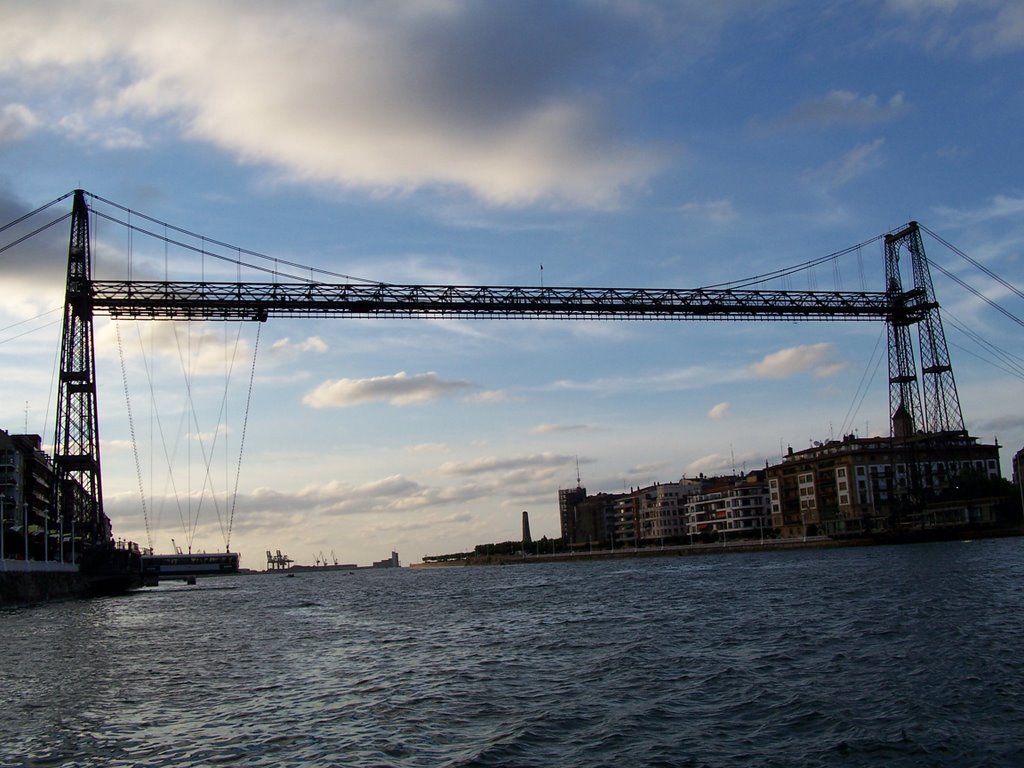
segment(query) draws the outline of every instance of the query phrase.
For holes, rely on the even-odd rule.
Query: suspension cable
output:
[[[233,520],[236,508],[239,482],[241,471],[244,448],[253,389],[256,364],[260,338],[260,332],[263,324],[259,323],[257,329],[250,374],[249,384],[244,413],[235,481],[230,510],[226,543],[226,551],[230,553],[230,541],[233,529]]]
[[[1024,321],[971,286],[954,274],[937,263],[929,259],[928,263],[940,271],[946,276],[1002,314],[1019,325],[1024,326]]]
[[[36,215],[58,203],[72,196],[75,192],[68,192],[44,205],[4,225],[0,226],[0,233]],[[67,214],[65,218],[71,215]]]
[[[926,232],[947,248],[968,262],[1019,297],[1024,299],[1024,292],[997,275],[985,266],[956,247],[931,230],[919,224],[920,229]]]
[[[317,273],[330,277],[368,284],[386,284],[379,281],[347,275],[286,260],[272,257],[262,253],[210,238],[183,228],[175,226],[138,212],[94,194],[86,192],[89,197],[136,217],[164,227],[186,236],[201,240],[204,246],[210,244],[250,256],[302,270],[309,270],[310,274]],[[231,259],[172,240],[170,242],[197,252],[207,253],[223,261],[238,263]],[[244,266],[266,272],[272,272],[269,268],[243,263]],[[114,222],[122,225],[132,227],[130,223],[108,216],[104,216]],[[162,240],[161,235],[139,228],[136,230]],[[306,282],[318,282],[310,278],[306,278],[295,275],[285,275]]]
[[[746,278],[703,286],[700,290],[724,288],[742,288],[780,278],[786,278],[795,273],[805,270],[810,270],[814,267],[837,259],[881,240],[883,236],[877,236],[870,239],[824,256],[820,257],[792,266],[782,268],[758,275]]]
[[[877,363],[875,357],[879,350],[882,338],[886,336],[886,329],[883,328],[876,341],[867,365],[863,372],[852,400],[841,426],[841,433],[845,435],[848,428],[852,428],[854,422],[870,388],[882,360],[882,355],[878,356]],[[870,370],[870,379],[868,375]]]
[[[0,248],[0,254],[1,254],[52,227],[71,218],[72,214],[69,212],[25,235],[7,244]],[[1,231],[17,222],[12,223],[0,229]]]
[[[139,454],[128,382],[128,378],[119,320],[114,320],[116,339],[119,355],[128,422],[141,505],[145,524],[147,539],[150,551],[154,551],[154,545],[144,490]]]

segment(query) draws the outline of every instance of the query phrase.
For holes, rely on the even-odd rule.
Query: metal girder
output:
[[[154,281],[91,281],[91,305],[95,312],[121,318],[204,320],[265,320],[271,317],[505,317],[740,320],[745,319],[828,320],[888,320],[892,313],[892,296],[884,292],[772,291],[713,289],[645,289],[406,285],[378,284],[162,282]],[[903,303],[903,308],[913,315],[913,303]]]
[[[905,228],[885,236],[886,282],[894,312],[889,328],[890,411],[895,434],[897,423],[907,436],[919,431],[929,434],[966,434],[962,413],[937,302],[918,224],[911,221]],[[914,288],[907,292],[903,291],[899,258],[905,248],[910,257]],[[910,329],[910,324],[917,324],[922,377],[919,384]]]
[[[51,501],[53,517],[63,521],[66,532],[90,543],[106,543],[110,535],[110,523],[103,509],[93,319],[90,285],[91,268],[88,212],[82,190],[74,193],[58,386],[53,463],[55,477]]]

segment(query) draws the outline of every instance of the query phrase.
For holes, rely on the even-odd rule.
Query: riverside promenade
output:
[[[904,535],[848,538],[832,538],[825,536],[814,536],[786,539],[743,540],[710,543],[584,550],[557,553],[529,552],[513,555],[476,555],[461,559],[415,563],[409,567],[416,568],[452,567],[486,565],[502,565],[661,557],[700,556],[775,551],[791,551],[805,549],[824,549],[919,543],[938,541],[1011,537],[1024,535],[1024,527],[961,529],[945,531],[908,531]]]

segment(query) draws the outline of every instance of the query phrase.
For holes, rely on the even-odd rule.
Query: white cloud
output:
[[[904,17],[905,22],[892,28],[892,34],[911,41],[928,49],[941,52],[954,52],[964,49],[977,58],[988,58],[1024,49],[1024,6],[1017,0],[887,0],[887,10],[894,15]]]
[[[722,199],[707,201],[693,201],[682,205],[680,209],[683,213],[705,219],[717,224],[727,223],[736,219],[738,214],[731,200]]]
[[[35,130],[39,122],[35,114],[27,107],[21,104],[8,104],[0,108],[0,143],[14,142],[26,138]]]
[[[555,469],[575,460],[575,457],[546,453],[504,458],[492,457],[486,457],[460,462],[449,462],[442,464],[439,469],[441,473],[451,475],[477,475],[495,472],[533,468]]]
[[[831,376],[844,368],[846,364],[837,362],[831,359],[834,351],[834,344],[826,342],[809,345],[804,345],[782,349],[767,355],[759,362],[750,367],[751,374],[761,378],[784,378],[813,370],[816,376],[821,377]]]
[[[629,146],[614,130],[607,105],[597,95],[564,84],[576,70],[601,55],[602,10],[576,9],[588,21],[572,44],[526,12],[458,2],[306,6],[303,12],[276,3],[224,2],[213,4],[185,0],[171,5],[138,5],[110,0],[80,7],[42,1],[5,11],[0,68],[67,97],[66,113],[48,115],[49,121],[79,139],[120,146],[141,146],[146,140],[141,131],[179,130],[185,137],[217,145],[243,162],[271,166],[289,180],[320,182],[390,194],[431,187],[464,189],[493,205],[523,205],[546,199],[582,206],[614,206],[623,189],[642,183],[667,162],[662,150]]]
[[[843,90],[834,90],[823,97],[807,101],[799,105],[771,125],[776,128],[805,125],[825,126],[835,124],[871,124],[889,120],[903,113],[906,109],[903,92],[898,92],[886,102],[880,104],[876,94],[863,95]]]
[[[730,403],[726,402],[722,402],[713,406],[707,413],[707,417],[713,420],[718,420],[723,418],[728,414],[730,407]]]
[[[228,373],[234,378],[247,377],[253,354],[253,347],[239,329],[220,324],[193,322],[152,323],[137,321],[102,318],[95,324],[94,331],[97,355],[108,359],[145,360],[149,366],[161,361],[168,363],[181,375],[187,377],[223,377]]]
[[[468,402],[491,403],[508,402],[517,399],[508,393],[502,390],[488,390],[471,394],[466,398]]]
[[[699,458],[690,463],[686,468],[685,472],[685,476],[692,477],[702,474],[713,476],[728,473],[731,469],[731,462],[729,458],[718,453],[712,453]]]
[[[594,431],[594,427],[583,424],[540,424],[533,427],[528,431],[532,434],[543,434]]]
[[[442,379],[436,373],[431,372],[410,376],[403,371],[393,375],[359,379],[346,378],[326,381],[320,384],[303,398],[305,405],[315,408],[345,407],[372,402],[386,402],[392,405],[399,406],[425,402],[465,391],[473,386],[463,381]]]
[[[1014,217],[1018,217],[1024,214],[1024,197],[1004,195],[996,195],[991,198],[986,205],[970,209],[957,209],[945,207],[939,208],[937,212],[952,223],[957,224],[973,224]]]
[[[448,445],[444,443],[423,443],[415,445],[407,446],[404,450],[409,453],[418,454],[438,454],[447,453],[449,449]]]
[[[312,336],[298,342],[292,342],[290,338],[285,337],[276,341],[272,344],[272,350],[277,353],[304,352],[310,352],[323,353],[328,350],[328,345],[318,336]]]
[[[823,181],[831,186],[839,187],[861,176],[882,166],[881,151],[885,139],[879,138],[869,143],[855,146],[839,158],[805,174],[808,179]]]

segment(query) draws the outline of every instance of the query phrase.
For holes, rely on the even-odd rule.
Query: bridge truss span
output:
[[[135,280],[113,280],[93,279],[89,242],[89,211],[83,190],[74,191],[58,397],[54,468],[56,488],[68,490],[54,495],[51,519],[58,519],[87,539],[101,543],[109,538],[110,526],[102,507],[95,362],[92,319],[95,314],[139,320],[178,320],[265,321],[273,317],[508,318],[671,320],[882,321],[888,325],[891,428],[895,437],[933,433],[966,435],[926,258],[916,222],[886,236],[886,284],[884,292],[761,290],[733,287],[636,289],[565,287],[403,285],[361,282],[342,275],[336,277],[354,282],[335,283],[297,278],[272,282],[200,282]],[[910,328],[920,326],[921,372],[927,377],[923,407]],[[907,251],[912,268],[913,286],[903,289],[900,254]],[[204,247],[191,249],[206,255],[205,243],[226,245],[201,238]],[[762,283],[751,278],[745,285]]]
[[[117,318],[185,320],[265,320],[272,317],[525,318],[656,320],[888,320],[893,310],[892,297],[887,293],[713,289],[648,289],[413,285],[379,284],[192,282],[94,280],[90,284],[92,310]],[[912,305],[903,304],[903,311],[912,311]]]

